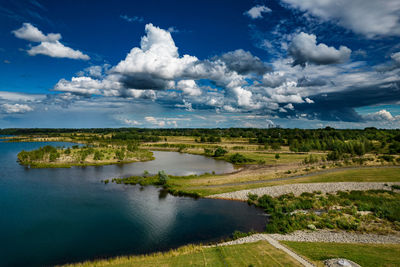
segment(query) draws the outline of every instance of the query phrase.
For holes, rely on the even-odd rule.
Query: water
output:
[[[161,169],[175,175],[197,174],[214,171],[218,173],[232,170],[232,166],[228,163],[204,157],[173,152],[155,152],[156,160],[150,162],[96,167],[76,167],[68,169],[30,169],[19,165],[16,161],[16,154],[23,149],[31,150],[47,144],[58,145],[72,145],[67,143],[54,142],[50,143],[0,143],[0,266],[44,266],[128,254],[138,254],[170,249],[190,243],[217,241],[228,236],[234,231],[263,230],[266,220],[261,211],[244,203],[220,200],[204,199],[197,200],[186,197],[176,197],[164,194],[156,187],[145,187],[110,184],[104,185],[100,180],[112,177],[118,177],[143,173],[144,169],[154,173]]]

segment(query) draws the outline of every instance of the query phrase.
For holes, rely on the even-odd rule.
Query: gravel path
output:
[[[339,191],[363,190],[380,189],[387,190],[391,190],[390,186],[395,184],[400,186],[400,182],[391,183],[379,182],[338,182],[334,183],[312,183],[296,184],[292,184],[277,186],[264,187],[246,190],[242,190],[233,192],[211,195],[207,198],[215,198],[235,200],[247,201],[249,193],[256,194],[259,196],[265,195],[269,195],[275,197],[285,194],[292,193],[297,196],[304,192],[310,192],[319,191],[323,193],[331,193]]]
[[[341,231],[321,230],[316,231],[297,231],[290,234],[269,234],[269,236],[277,240],[282,241],[314,242],[321,242],[344,243],[363,243],[386,244],[400,244],[400,236],[396,235],[388,235],[366,234],[353,233]]]

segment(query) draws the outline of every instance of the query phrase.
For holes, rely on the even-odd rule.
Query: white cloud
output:
[[[388,111],[384,109],[379,111],[378,111],[374,113],[370,113],[364,116],[364,117],[366,120],[375,121],[391,121],[395,119],[397,117],[400,119],[400,116],[396,116],[396,117],[392,116],[392,114]]]
[[[271,9],[263,5],[258,5],[251,8],[251,9],[243,13],[253,19],[258,19],[263,18],[263,14],[261,13],[267,13],[271,12]]]
[[[127,87],[139,89],[166,89],[171,88],[175,85],[173,80],[183,76],[184,71],[199,60],[195,57],[187,55],[179,58],[178,50],[169,32],[154,26],[148,23],[145,27],[146,35],[141,38],[141,48],[134,47],[126,57],[126,58],[117,64],[111,71],[123,75],[123,81]]]
[[[192,105],[193,104],[189,102],[184,99],[183,100],[183,104],[177,104],[174,106],[181,108],[185,108],[185,110],[191,112],[193,111]]]
[[[15,113],[25,113],[31,111],[33,111],[33,108],[25,104],[3,104],[1,105],[3,112],[4,112],[8,114]]]
[[[46,35],[41,32],[38,28],[29,23],[23,23],[23,26],[19,29],[12,31],[13,34],[18,38],[33,42],[40,42],[40,44],[32,47],[26,52],[30,55],[34,56],[39,54],[57,58],[64,58],[77,59],[88,60],[91,58],[87,55],[78,50],[75,50],[60,43],[61,34],[50,33]]]
[[[290,103],[289,103],[283,107],[286,109],[294,110],[294,106]]]
[[[310,63],[320,65],[334,64],[346,62],[349,58],[351,53],[351,50],[345,46],[341,46],[337,49],[333,47],[329,47],[323,43],[317,44],[315,35],[302,32],[294,37],[288,49],[290,55],[293,57],[294,61],[293,65],[300,65],[305,66],[306,63]]]
[[[395,53],[391,54],[391,58],[395,63],[400,65],[400,52]]]
[[[122,121],[124,124],[134,126],[142,124],[138,122],[139,121],[127,119],[122,119]]]
[[[202,94],[201,90],[194,80],[182,80],[177,83],[177,89],[182,91],[185,95],[196,96],[198,96]]]
[[[76,59],[89,60],[90,58],[89,56],[82,53],[81,51],[72,49],[72,48],[64,46],[63,44],[58,41],[54,41],[56,42],[42,42],[38,45],[33,47],[26,52],[30,55],[34,56],[39,54],[57,58],[65,58]]]
[[[150,123],[157,126],[161,127],[165,126],[165,121],[163,120],[156,119],[156,118],[151,116],[147,116],[146,118],[145,116],[145,120]]]
[[[375,0],[298,0],[281,0],[290,6],[307,12],[325,21],[331,21],[356,33],[364,35],[368,38],[372,38],[388,36],[400,36],[400,22],[399,18],[400,14],[400,1],[396,0],[383,0],[379,1]]]
[[[311,104],[315,102],[309,98],[305,98],[306,103]]]
[[[33,42],[52,42],[57,41],[61,39],[61,35],[59,33],[55,34],[56,33],[50,33],[46,35],[45,35],[37,28],[31,24],[29,23],[23,23],[22,27],[16,30],[12,31],[12,32],[17,38],[22,39]]]

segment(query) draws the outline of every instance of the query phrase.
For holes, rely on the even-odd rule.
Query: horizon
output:
[[[339,129],[362,129],[370,127],[381,129],[399,129],[400,124],[400,2],[393,0],[383,2],[354,0],[349,2],[284,0],[264,1],[164,1],[129,2],[121,1],[89,1],[72,5],[69,1],[27,0],[19,1],[1,0],[0,5],[0,129],[20,128],[77,129],[114,128],[178,129],[191,128],[277,128],[322,129],[328,127]]]

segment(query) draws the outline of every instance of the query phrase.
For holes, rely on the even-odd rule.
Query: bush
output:
[[[254,160],[247,158],[241,154],[237,153],[234,154],[229,157],[229,161],[234,164],[242,164],[252,162],[254,162]]]
[[[222,148],[223,147],[218,147],[214,152],[214,157],[219,157],[224,156],[227,152],[228,151]]]
[[[169,178],[167,174],[163,171],[159,171],[158,174],[158,176],[159,184],[164,185],[166,184]]]

